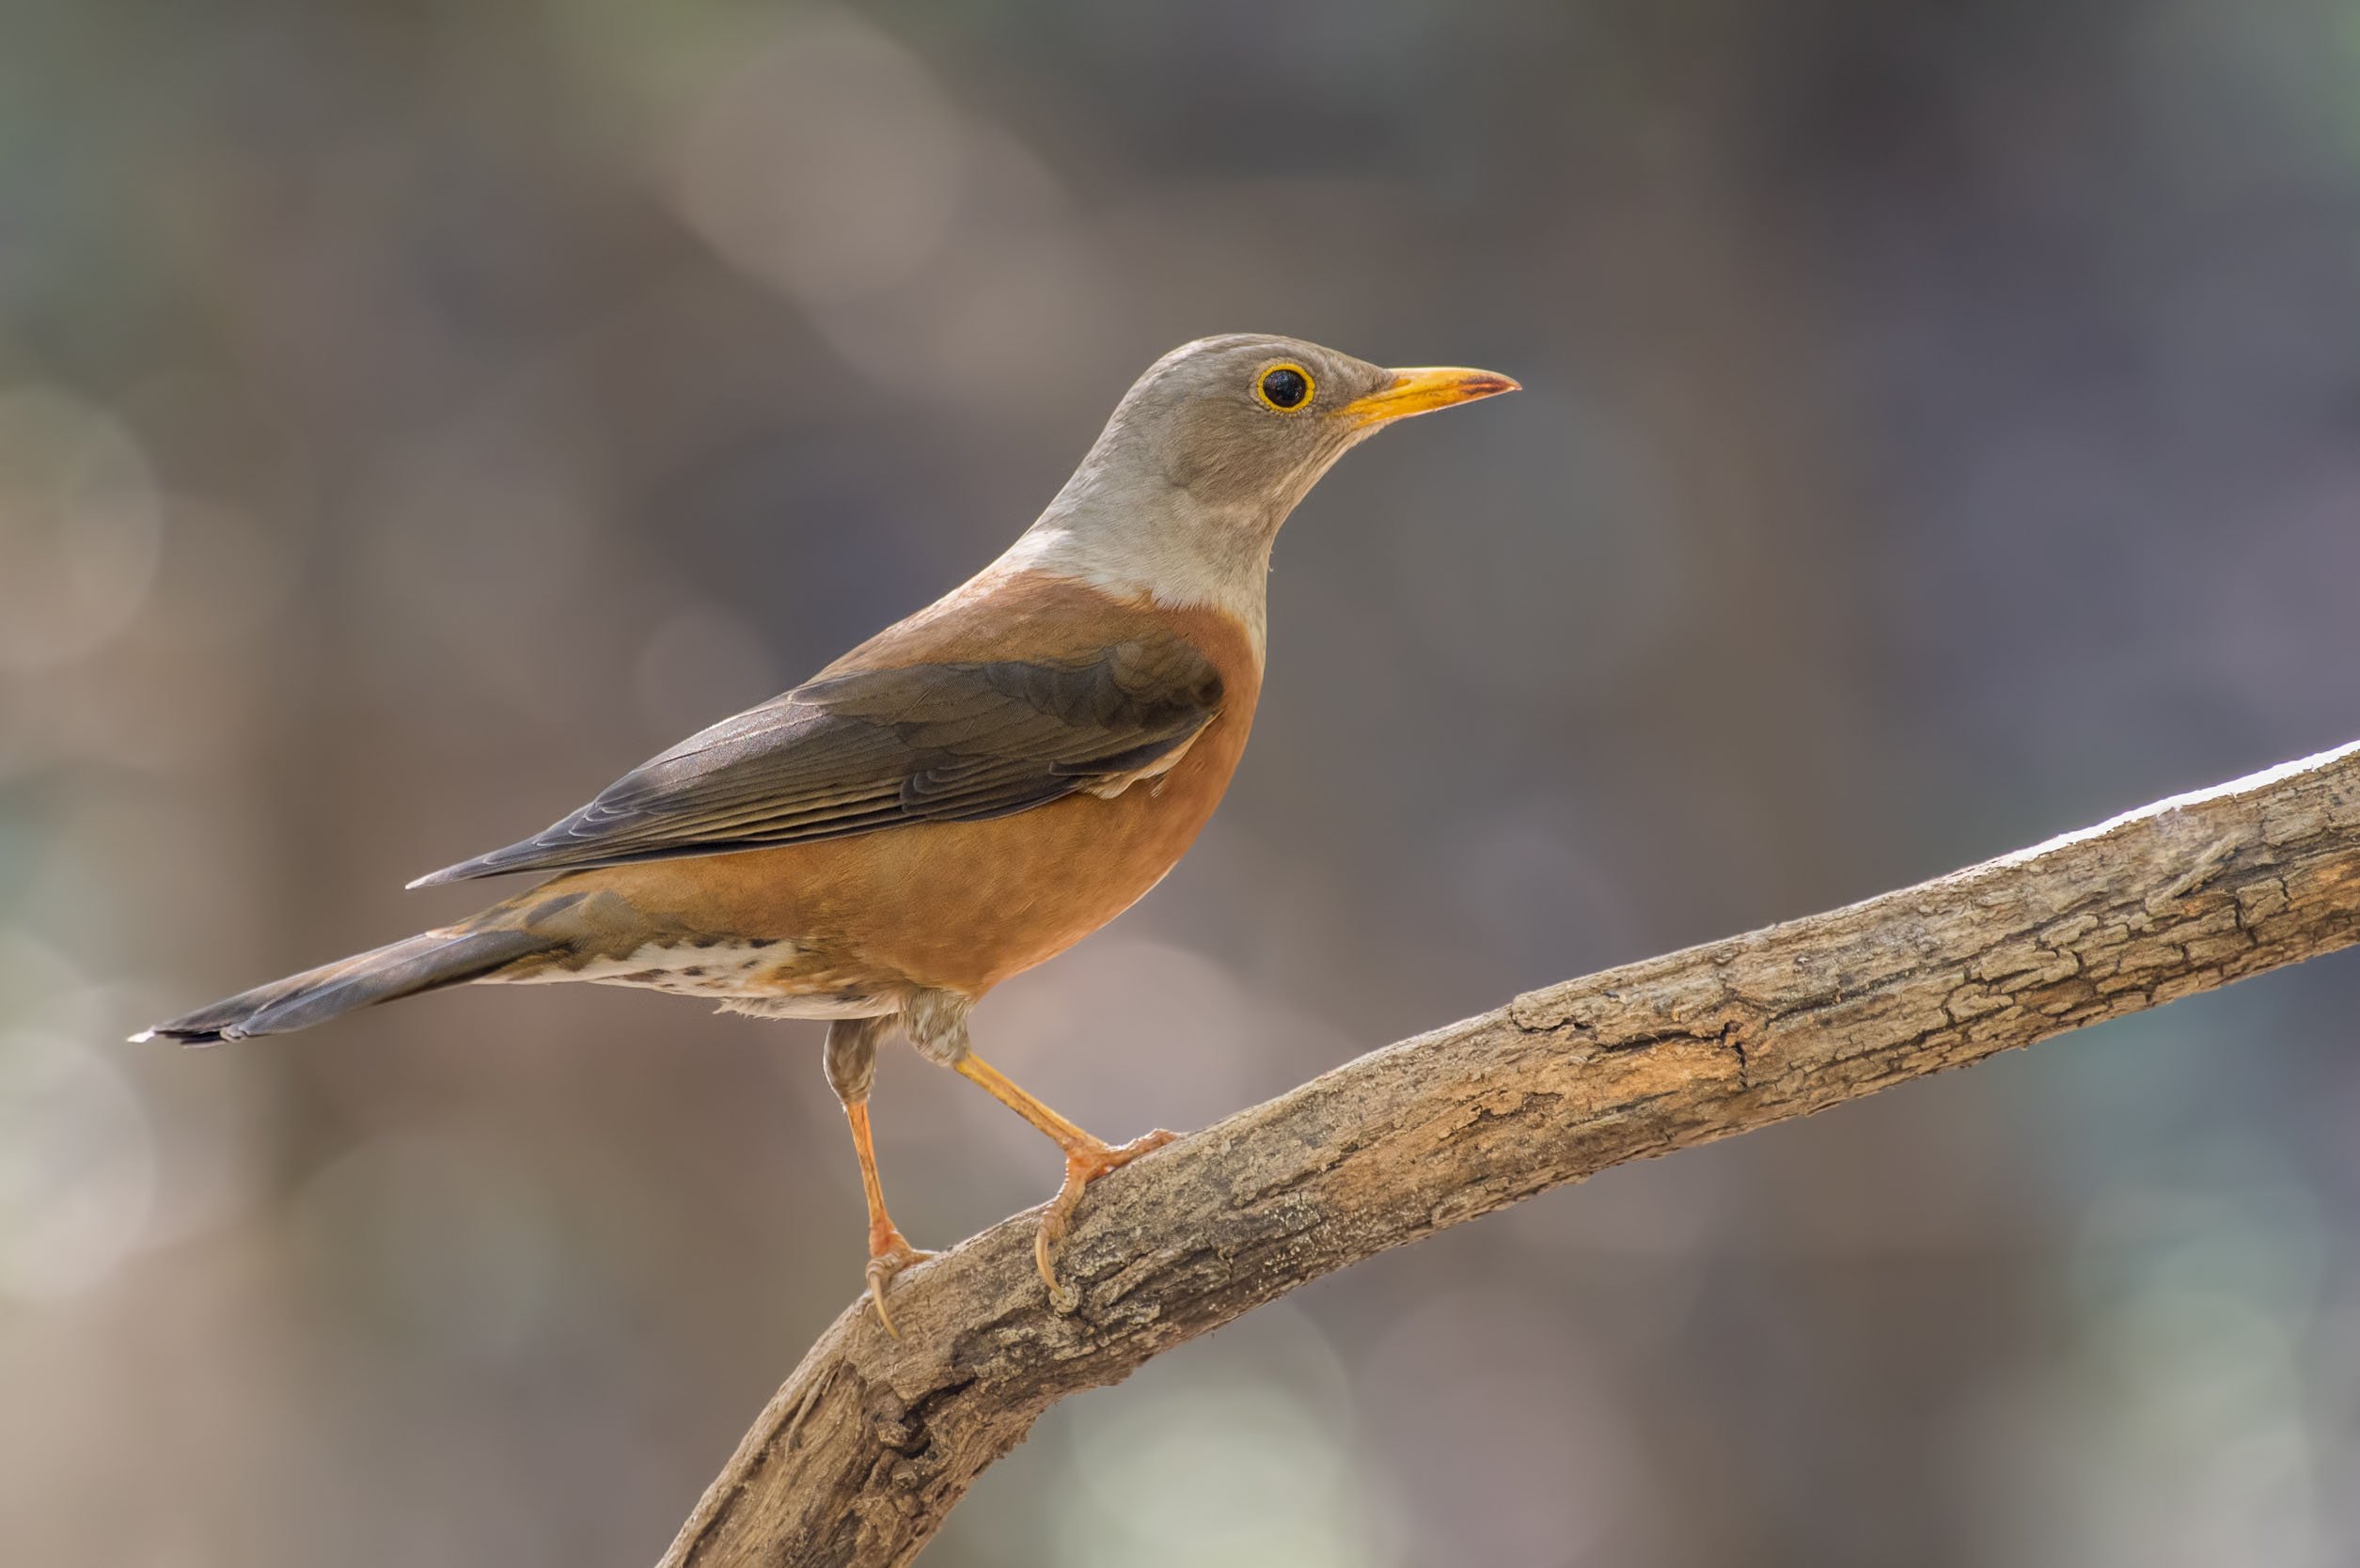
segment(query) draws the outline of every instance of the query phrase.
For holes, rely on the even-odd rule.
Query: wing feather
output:
[[[1031,808],[1151,766],[1190,742],[1219,712],[1223,683],[1209,659],[1182,638],[1120,642],[1088,660],[944,662],[826,676],[709,728],[628,773],[583,808],[530,839],[420,878],[416,886],[511,872],[560,870],[780,845],[883,830],[915,822],[981,820]]]

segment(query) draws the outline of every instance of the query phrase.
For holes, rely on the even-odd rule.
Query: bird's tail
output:
[[[512,963],[562,944],[529,930],[463,927],[433,931],[258,987],[159,1025],[133,1037],[136,1041],[163,1038],[198,1044],[302,1029],[360,1008],[479,979]]]

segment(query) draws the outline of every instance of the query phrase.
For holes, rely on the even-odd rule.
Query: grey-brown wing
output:
[[[1156,644],[1125,642],[1076,665],[1015,661],[935,664],[824,677],[701,731],[626,775],[580,809],[530,839],[420,878],[413,887],[510,872],[560,870],[766,847],[870,832],[916,822],[978,820],[1043,806],[1098,781],[1146,769],[1189,742],[1219,712],[1223,688],[1218,672],[1195,648],[1175,639]]]

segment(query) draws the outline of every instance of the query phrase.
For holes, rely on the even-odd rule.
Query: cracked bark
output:
[[[896,1282],[897,1342],[858,1305],[835,1321],[772,1399],[665,1555],[664,1568],[900,1564],[917,1554],[978,1473],[1015,1446],[1045,1408],[1070,1393],[1116,1382],[1151,1356],[1326,1273],[1600,1169],[1749,1130],[2360,941],[2360,742],[1867,902],[1534,992],[1490,1013],[1374,1052],[1093,1184],[1061,1262],[1079,1303],[1070,1315],[1053,1310],[1032,1268],[1031,1216],[1004,1221]]]

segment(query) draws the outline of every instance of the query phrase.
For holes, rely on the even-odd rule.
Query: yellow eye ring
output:
[[[1307,368],[1293,362],[1282,362],[1264,368],[1255,380],[1254,393],[1258,400],[1274,412],[1284,414],[1298,413],[1310,404],[1315,395],[1316,384]]]

